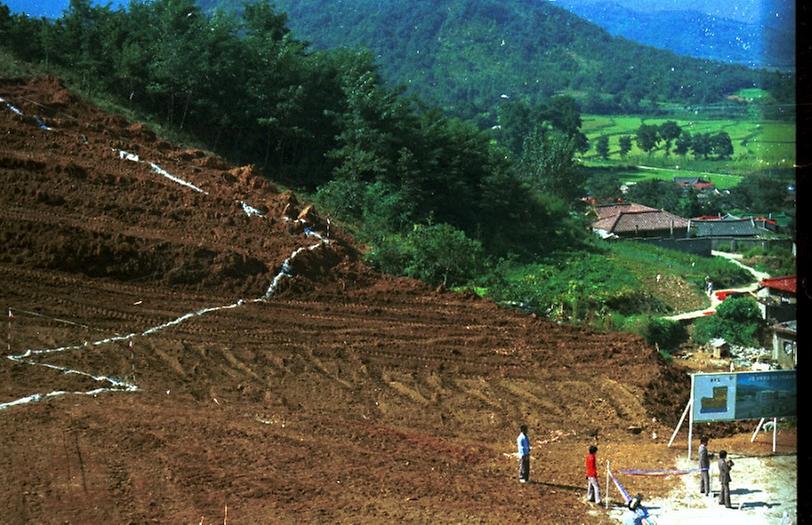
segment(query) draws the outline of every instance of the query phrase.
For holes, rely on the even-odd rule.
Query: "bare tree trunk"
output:
[[[183,129],[185,122],[186,117],[188,113],[188,109],[192,95],[192,91],[190,90],[187,95],[186,101],[184,107],[182,118],[180,125],[180,129]]]
[[[215,134],[215,139],[211,149],[216,152],[220,137],[222,133],[223,126],[222,125],[218,125],[216,135]]]
[[[265,170],[266,169],[269,156],[271,140],[271,129],[269,125],[266,140],[266,146],[263,164],[263,170]]]

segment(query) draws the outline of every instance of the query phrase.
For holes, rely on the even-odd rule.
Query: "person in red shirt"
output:
[[[585,459],[586,475],[588,484],[587,497],[587,501],[593,502],[593,494],[594,496],[594,502],[598,504],[600,503],[600,492],[597,475],[597,462],[596,455],[598,448],[594,445],[589,447],[589,452]]]

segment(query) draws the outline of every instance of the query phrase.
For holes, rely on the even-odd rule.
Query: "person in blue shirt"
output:
[[[519,481],[526,484],[529,480],[530,444],[527,434],[527,425],[520,425],[520,432],[517,438],[517,444],[519,460]]]

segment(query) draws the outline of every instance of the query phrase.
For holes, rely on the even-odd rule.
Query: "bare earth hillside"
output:
[[[504,309],[474,297],[434,291],[419,282],[378,275],[364,266],[351,240],[325,218],[255,174],[250,166],[236,168],[209,154],[170,146],[141,126],[101,112],[76,99],[54,79],[0,82],[0,303],[13,312],[0,352],[0,523],[200,523],[235,523],[481,522],[608,523],[607,514],[584,503],[583,457],[589,444],[598,442],[601,458],[625,467],[668,468],[675,454],[664,445],[687,397],[687,375],[668,369],[639,338],[559,325]],[[513,449],[519,423],[529,424],[533,446],[532,484],[518,485]],[[634,489],[665,491],[669,483],[635,480]],[[643,429],[638,435],[626,431],[631,424]]]

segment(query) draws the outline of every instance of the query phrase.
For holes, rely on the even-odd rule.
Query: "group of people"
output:
[[[585,464],[587,481],[587,500],[599,504],[601,500],[598,480],[597,463],[596,455],[598,450],[597,446],[590,446],[585,460]],[[530,442],[527,433],[528,430],[526,425],[521,425],[519,434],[517,438],[517,445],[519,461],[519,479],[520,483],[527,483],[529,480],[530,458]]]
[[[726,450],[720,450],[717,465],[719,472],[720,489],[719,504],[723,505],[727,508],[733,508],[730,499],[730,490],[729,485],[731,480],[730,471],[734,464],[732,460],[728,458]],[[710,461],[713,456],[708,450],[708,438],[704,436],[700,437],[699,456],[700,480],[700,493],[705,496],[711,496],[710,481]]]
[[[597,446],[589,446],[585,461],[585,469],[587,484],[587,501],[599,504],[601,500],[598,480],[597,463],[596,455],[598,450]],[[733,508],[730,499],[730,471],[734,464],[732,460],[728,459],[726,450],[719,451],[718,465],[720,486],[719,503],[727,508]],[[526,425],[521,425],[519,434],[517,438],[517,445],[519,461],[519,481],[526,484],[529,480],[530,462],[530,442],[527,434],[528,430]],[[700,439],[699,456],[700,478],[700,493],[706,496],[711,496],[710,481],[710,461],[713,456],[708,450],[708,438],[703,435]]]

